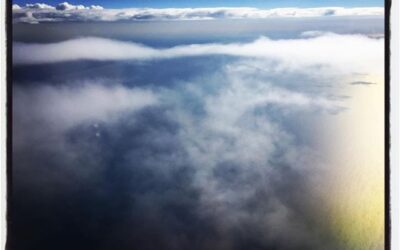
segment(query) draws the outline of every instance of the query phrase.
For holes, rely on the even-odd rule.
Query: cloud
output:
[[[329,34],[332,34],[329,32],[316,30],[313,30],[309,31],[305,31],[300,34],[301,37],[310,38],[321,36]]]
[[[176,73],[172,79],[162,79],[150,87],[148,78],[123,82],[116,79],[91,80],[76,83],[64,76],[62,82],[14,82],[13,101],[13,177],[16,184],[13,190],[15,196],[12,235],[29,232],[33,240],[10,240],[11,245],[23,248],[40,246],[44,249],[59,249],[60,243],[68,250],[83,242],[88,248],[109,249],[118,244],[120,249],[130,249],[134,246],[141,249],[215,249],[343,249],[335,244],[335,237],[327,226],[329,220],[324,201],[319,195],[329,193],[323,175],[326,157],[319,154],[315,130],[325,117],[346,111],[346,100],[337,95],[337,88],[342,95],[355,71],[369,74],[383,68],[383,41],[358,35],[322,34],[316,37],[304,39],[272,40],[264,38],[249,43],[185,45],[164,49],[148,47],[138,44],[98,38],[85,38],[50,44],[15,44],[14,55],[18,63],[61,62],[72,60],[149,60],[145,63],[132,63],[127,66],[129,70],[121,70],[129,79],[136,74],[155,75],[162,68],[176,67],[177,57],[189,57],[181,64],[193,73],[188,78]],[[229,55],[237,57],[233,60],[209,60],[206,66],[209,70],[198,67],[201,55]],[[48,70],[48,65],[26,65],[20,68],[42,74],[41,67]],[[71,72],[71,64],[52,64],[56,72]],[[101,67],[92,67],[102,76],[102,63],[86,62]],[[172,59],[162,65],[157,59]]]
[[[313,167],[306,164],[311,159],[304,155],[308,148],[298,145],[294,134],[283,128],[288,121],[277,123],[281,119],[285,120],[283,113],[296,116],[303,113],[321,111],[326,112],[337,109],[342,103],[338,101],[330,100],[321,93],[317,96],[290,90],[281,86],[274,80],[265,78],[269,73],[254,75],[254,69],[250,67],[243,69],[243,61],[228,66],[221,77],[209,78],[187,85],[184,96],[189,96],[195,103],[199,102],[203,112],[199,115],[186,108],[188,105],[187,100],[174,97],[177,109],[174,113],[174,120],[178,120],[181,128],[179,137],[186,150],[191,163],[195,165],[196,171],[194,185],[201,190],[202,207],[205,213],[211,213],[223,219],[221,223],[228,228],[249,219],[253,216],[258,217],[254,211],[250,213],[241,207],[252,201],[257,194],[257,190],[273,190],[273,180],[280,171],[275,172],[274,167],[282,163],[290,165],[291,169],[296,171],[318,167],[314,163]],[[217,84],[223,85],[214,89],[213,94],[208,93],[210,86]],[[281,156],[276,155],[280,148],[285,149]],[[276,206],[284,208],[286,206],[277,201]],[[280,227],[290,222],[280,221]],[[246,62],[246,64],[259,64],[252,62]],[[267,72],[269,67],[263,63]],[[301,133],[299,129],[295,134]]]
[[[98,5],[92,5],[88,8],[90,9],[97,10],[103,10],[104,8],[102,6]]]
[[[36,3],[32,4],[26,4],[24,8],[21,9],[39,10],[52,10],[56,9],[52,6],[44,3]]]
[[[288,17],[312,17],[335,16],[383,16],[384,9],[380,7],[350,8],[336,7],[312,8],[287,8],[267,9],[247,8],[243,7],[233,8],[220,7],[216,8],[166,8],[162,9],[146,8],[110,9],[103,9],[101,6],[95,5],[88,7],[81,5],[73,5],[66,2],[58,4],[55,8],[44,4],[29,4],[19,9],[14,9],[13,22],[27,22],[34,23],[56,21],[124,21],[157,20],[194,20],[217,19],[238,19],[249,18],[254,19],[265,18]],[[23,18],[23,14],[33,13],[31,20]],[[37,12],[32,12],[31,6],[41,6]]]
[[[135,43],[93,37],[76,39],[50,44],[40,44],[14,43],[13,50],[13,64],[29,64],[52,63],[79,60],[156,60],[183,57],[188,57],[210,55],[223,55],[256,58],[265,58],[282,62],[287,67],[302,67],[306,65],[323,65],[334,66],[345,71],[352,69],[365,72],[383,72],[383,39],[375,39],[360,35],[341,35],[326,33],[326,34],[306,39],[271,40],[266,36],[249,43],[242,43],[220,44],[216,43],[183,45],[164,49],[154,48]]]
[[[12,7],[13,10],[18,10],[22,8],[17,4],[13,4]]]
[[[361,81],[353,81],[355,82],[351,82],[350,84],[355,85],[366,85],[377,84],[373,82]]]
[[[305,94],[280,87],[278,83],[264,78],[266,74],[254,75],[251,67],[243,69],[241,61],[230,65],[224,71],[221,77],[207,78],[187,85],[183,95],[187,96],[201,107],[202,112],[198,114],[187,108],[188,104],[187,99],[174,98],[176,101],[173,119],[180,123],[179,139],[186,151],[190,162],[196,170],[192,184],[200,191],[200,213],[206,216],[214,216],[223,235],[232,235],[232,229],[249,226],[253,233],[264,235],[256,240],[261,245],[267,246],[280,237],[267,230],[272,226],[277,232],[299,238],[286,244],[279,240],[278,246],[283,249],[304,244],[312,248],[318,245],[317,241],[309,241],[304,239],[310,237],[310,231],[302,231],[303,221],[298,225],[289,219],[291,214],[300,207],[307,206],[303,201],[290,201],[297,204],[290,204],[276,196],[282,185],[292,190],[291,185],[303,178],[284,179],[285,184],[275,179],[280,175],[288,176],[291,171],[300,172],[318,167],[306,146],[298,144],[294,134],[284,128],[286,121],[281,124],[277,121],[281,119],[285,120],[283,113],[297,115],[310,111],[335,109],[339,104],[328,100],[321,95],[317,98]],[[257,200],[264,200],[251,209],[246,209]],[[285,211],[281,215],[271,211]],[[209,89],[218,84],[210,94]],[[284,228],[292,228],[294,233],[290,232]],[[306,162],[314,162],[312,166]],[[285,165],[291,166],[285,170]],[[295,134],[302,132],[296,130]],[[245,234],[245,238],[250,236]]]
[[[13,177],[20,180],[15,192],[20,195],[29,193],[31,197],[43,197],[43,202],[33,203],[28,199],[17,199],[18,216],[33,214],[44,219],[38,224],[24,222],[24,228],[50,247],[65,241],[65,233],[76,227],[74,217],[79,216],[79,228],[100,245],[96,249],[104,249],[124,239],[121,249],[130,249],[133,244],[139,248],[160,249],[189,249],[195,241],[197,249],[248,249],[254,245],[266,248],[291,249],[314,249],[329,248],[330,239],[319,237],[324,228],[316,232],[309,229],[316,227],[319,217],[306,197],[314,192],[310,172],[318,172],[317,156],[297,138],[303,132],[299,123],[293,132],[286,127],[297,117],[334,110],[343,103],[330,99],[321,89],[315,94],[308,92],[306,87],[294,90],[278,81],[293,73],[298,81],[307,83],[308,77],[298,77],[297,72],[276,67],[275,62],[264,58],[256,60],[245,58],[226,64],[212,65],[214,74],[195,73],[196,77],[167,86],[161,84],[148,89],[124,87],[112,80],[71,83],[67,78],[62,86],[46,83],[35,83],[32,87],[15,86],[13,108],[15,172]],[[71,226],[51,234],[53,242],[33,227],[51,229],[65,223]],[[73,208],[68,214],[61,216],[65,210],[58,207],[66,198]],[[23,246],[36,243],[29,241],[14,243]],[[96,221],[96,231],[91,228],[91,220]],[[109,235],[104,238],[103,229]],[[153,74],[155,68],[149,67]],[[136,227],[140,224],[150,226]],[[92,216],[81,216],[88,213]]]
[[[92,5],[88,7],[87,7],[83,5],[77,5],[69,4],[68,2],[64,2],[59,4],[55,7],[57,11],[58,10],[63,11],[80,10],[91,10],[89,9],[96,10],[102,10],[103,8],[102,6],[96,5]]]
[[[57,10],[65,11],[66,10],[82,10],[87,8],[83,5],[74,5],[68,3],[68,2],[65,2],[58,4],[56,7]]]
[[[116,119],[126,112],[134,112],[143,108],[157,103],[157,98],[151,91],[147,90],[132,88],[128,88],[114,84],[111,86],[106,86],[99,82],[94,83],[83,83],[73,87],[63,87],[41,86],[30,89],[25,89],[15,88],[15,99],[20,100],[16,105],[29,106],[33,106],[31,112],[35,112],[44,121],[58,129],[65,130],[75,126],[89,122],[110,122]],[[29,122],[30,116],[26,114],[20,118]],[[17,107],[17,110],[23,111],[24,107]]]

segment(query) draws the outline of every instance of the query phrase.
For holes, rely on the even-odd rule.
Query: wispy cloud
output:
[[[368,85],[377,84],[373,82],[361,81],[353,81],[355,82],[351,82],[350,84],[355,85]]]
[[[75,5],[66,2],[53,6],[40,3],[32,4],[28,4],[24,6],[13,5],[13,22],[20,22],[35,23],[46,22],[69,21],[129,21],[152,20],[194,20],[221,19],[266,18],[289,17],[310,17],[333,16],[366,16],[375,15],[383,16],[385,10],[381,7],[346,8],[340,7],[306,8],[287,8],[265,9],[242,7],[229,8],[227,7],[203,8],[167,8],[163,9],[147,8],[106,9],[101,6],[97,5],[86,6],[82,5]]]
[[[156,96],[149,90],[134,88],[129,88],[116,84],[109,86],[104,85],[97,80],[95,83],[91,82],[83,83],[75,87],[69,87],[65,86],[61,87],[47,86],[42,85],[34,88],[23,88],[15,87],[15,91],[14,98],[18,100],[16,110],[26,110],[21,106],[32,106],[31,114],[27,114],[21,116],[22,120],[29,120],[33,112],[43,121],[62,131],[86,122],[95,121],[99,122],[108,121],[112,121],[124,114],[134,112],[146,107],[156,104],[158,101]]]
[[[294,72],[276,68],[274,63],[263,60],[245,59],[222,65],[214,64],[216,73],[185,81],[171,87],[157,86],[151,89],[123,87],[112,80],[105,85],[105,80],[74,84],[65,79],[68,84],[58,87],[51,83],[42,83],[33,87],[19,86],[14,91],[14,143],[19,178],[34,182],[30,186],[31,190],[37,187],[42,191],[47,187],[43,180],[50,169],[56,173],[50,180],[59,184],[57,191],[69,192],[78,183],[82,183],[93,192],[106,190],[114,177],[108,170],[119,173],[115,183],[125,188],[111,192],[112,200],[106,199],[109,203],[122,195],[125,206],[116,210],[129,225],[125,230],[113,224],[111,229],[119,229],[118,234],[151,232],[166,237],[167,241],[158,241],[161,249],[177,245],[181,249],[188,249],[199,235],[207,235],[210,231],[218,237],[207,236],[207,241],[199,249],[220,249],[221,244],[229,244],[229,248],[246,249],[248,239],[264,247],[276,246],[280,249],[320,249],[331,242],[320,238],[310,227],[314,227],[317,220],[306,196],[313,192],[306,184],[312,177],[299,170],[319,169],[315,156],[306,145],[301,144],[296,138],[302,132],[299,124],[294,132],[287,128],[288,118],[320,111],[324,112],[336,109],[341,102],[330,100],[320,90],[317,95],[287,88],[278,82],[279,76]],[[168,217],[168,221],[161,223],[149,223],[152,227],[143,229],[133,226],[137,215],[146,223]],[[135,238],[127,237],[129,245],[146,246],[155,237],[145,238],[145,242],[136,242]],[[182,228],[190,227],[182,240],[178,235]],[[187,214],[183,217],[175,215],[177,210]],[[263,68],[263,72],[253,73],[258,68]],[[92,204],[92,200],[83,199],[87,204]],[[19,175],[29,171],[34,172],[29,175]],[[39,145],[31,150],[33,142]],[[188,220],[197,222],[193,226]],[[235,232],[238,228],[247,230]],[[27,163],[31,157],[35,161]],[[80,196],[74,195],[72,201]],[[282,239],[289,236],[290,241]]]

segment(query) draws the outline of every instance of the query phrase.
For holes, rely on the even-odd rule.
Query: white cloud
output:
[[[33,4],[26,4],[24,8],[22,9],[29,9],[46,10],[54,10],[55,8],[53,6],[45,4],[46,3],[35,3]]]
[[[99,10],[103,10],[104,8],[102,6],[98,5],[92,5],[91,4],[90,9]]]
[[[317,37],[297,39],[274,40],[264,37],[249,43],[213,44],[201,44],[183,45],[165,49],[152,48],[140,44],[99,38],[82,38],[50,44],[36,44],[14,43],[13,50],[13,64],[27,64],[50,63],[79,60],[150,60],[209,55],[226,55],[243,57],[264,58],[280,61],[286,67],[294,68],[309,65],[322,65],[333,66],[347,72],[352,70],[371,73],[383,71],[383,53],[384,43],[383,39],[377,39],[359,35],[341,35],[328,33]]]
[[[300,36],[302,37],[309,38],[321,36],[328,34],[330,33],[328,32],[316,30],[311,30],[313,31],[306,31],[301,33]]]
[[[274,71],[281,77],[295,72],[276,68],[264,60],[242,59],[217,69],[217,76],[207,75],[186,85],[184,90],[171,90],[169,100],[172,104],[173,109],[169,112],[171,119],[178,122],[180,128],[178,136],[195,170],[194,186],[201,190],[201,212],[210,213],[217,216],[220,223],[224,226],[240,225],[243,221],[248,220],[258,212],[253,211],[249,212],[242,207],[256,196],[257,190],[274,190],[272,179],[276,177],[278,171],[282,171],[273,160],[278,158],[277,153],[282,148],[286,149],[281,153],[279,160],[293,169],[306,169],[310,171],[315,168],[319,168],[320,161],[315,161],[315,154],[306,146],[296,144],[295,134],[280,124],[279,120],[288,117],[302,116],[311,110],[315,115],[316,110],[329,111],[335,109],[344,103],[340,101],[330,100],[321,89],[315,97],[302,92],[305,87],[298,91],[285,88],[275,79],[268,79],[267,75]],[[201,107],[202,113],[193,112],[187,99],[194,100]],[[215,174],[219,171],[225,171],[224,176],[233,175],[232,179],[224,179]],[[280,221],[280,225],[291,225],[286,216]],[[254,72],[258,66],[264,66],[266,73]],[[281,201],[276,200],[276,206],[285,208]],[[295,133],[302,133],[299,125]],[[161,93],[163,100],[167,94]],[[265,218],[271,216],[264,213]]]
[[[61,11],[68,10],[81,10],[86,9],[88,8],[82,5],[74,5],[67,3],[69,2],[64,2],[59,4],[56,7],[57,10],[63,10]]]
[[[146,8],[108,9],[103,9],[101,6],[95,5],[88,7],[81,5],[73,5],[65,2],[58,4],[55,8],[51,6],[43,4],[30,4],[20,9],[14,9],[14,13],[19,15],[14,15],[13,22],[29,22],[70,21],[82,20],[91,21],[124,21],[128,20],[132,21],[137,20],[192,20],[215,19],[236,19],[251,18],[255,19],[259,18],[294,17],[310,17],[333,16],[364,16],[375,15],[383,16],[384,12],[384,8],[378,7],[352,8],[335,7],[313,8],[287,8],[263,9],[242,7],[232,8],[223,7],[209,8],[166,8],[162,9]],[[22,15],[33,9],[37,9],[38,15],[34,15],[35,20],[28,20],[23,18]]]
[[[13,4],[12,6],[12,10],[18,10],[22,8],[17,4]]]
[[[18,101],[17,105],[23,105],[15,108],[18,110],[27,110],[22,106],[31,107],[31,112],[33,112],[48,124],[52,124],[54,128],[64,130],[86,122],[96,121],[109,122],[127,112],[134,112],[143,108],[157,103],[157,97],[150,91],[137,88],[127,88],[116,84],[108,87],[99,82],[93,82],[73,87],[66,86],[62,87],[46,86],[41,86],[33,89],[21,88],[16,87],[14,97]],[[21,118],[19,119],[27,120],[31,119],[30,115],[22,115],[18,114]]]
[[[68,2],[65,2],[58,4],[55,8],[60,11],[65,11],[82,10],[101,10],[105,9],[101,6],[99,5],[92,5],[88,7],[83,5],[77,5],[69,4]]]

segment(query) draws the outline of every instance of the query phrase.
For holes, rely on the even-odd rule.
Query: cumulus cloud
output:
[[[102,6],[98,5],[92,5],[88,7],[87,7],[83,5],[77,5],[69,4],[68,2],[64,2],[59,4],[54,8],[57,10],[63,11],[80,10],[91,10],[89,9],[96,10],[102,10],[103,8]]]
[[[164,49],[154,48],[135,43],[99,38],[81,38],[50,44],[38,44],[14,43],[13,50],[13,64],[30,64],[51,63],[78,60],[155,60],[172,58],[211,55],[224,55],[244,57],[263,58],[277,60],[284,63],[287,67],[302,67],[306,65],[335,65],[335,67],[346,71],[350,68],[360,71],[373,72],[382,72],[383,68],[383,54],[383,39],[374,39],[359,35],[340,35],[329,33],[307,39],[272,40],[264,37],[249,43],[216,44],[201,44],[183,45]]]
[[[65,11],[66,10],[82,10],[87,8],[83,5],[74,5],[68,3],[68,2],[64,2],[59,4],[55,7],[57,10]]]
[[[22,8],[17,4],[13,4],[12,7],[13,10],[18,10]]]
[[[384,10],[380,7],[351,8],[335,7],[311,8],[287,8],[267,9],[247,8],[243,7],[233,8],[220,7],[216,8],[166,8],[162,9],[146,8],[112,9],[104,9],[100,6],[94,5],[88,7],[81,5],[74,5],[64,2],[54,7],[42,4],[29,4],[20,9],[14,9],[13,22],[29,22],[33,23],[55,21],[114,21],[157,20],[193,20],[216,19],[235,19],[250,18],[254,19],[261,18],[292,17],[310,17],[333,16],[383,16]],[[39,11],[33,13],[33,18],[28,20],[22,16],[32,10],[31,6],[39,6],[43,7],[37,8]]]
[[[52,10],[56,9],[52,6],[44,3],[36,3],[32,4],[26,4],[24,8],[34,10]]]
[[[98,5],[92,5],[88,8],[95,10],[103,10],[104,8],[102,6]]]

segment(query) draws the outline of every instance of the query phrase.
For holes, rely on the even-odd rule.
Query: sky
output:
[[[383,7],[384,1],[382,0],[355,0],[351,1],[341,0],[285,0],[281,1],[261,0],[251,0],[247,1],[241,0],[219,0],[215,1],[211,0],[177,0],[173,1],[157,0],[122,0],[118,1],[110,0],[70,0],[68,3],[78,5],[78,4],[87,5],[100,5],[106,8],[117,8],[140,7],[164,8],[171,7],[177,8],[182,7],[250,7],[267,8],[300,7],[304,8],[313,7],[330,7],[334,6],[347,7]],[[14,0],[12,3],[22,5],[33,3],[33,2],[29,0]],[[44,0],[39,2],[51,5],[55,5],[64,1],[50,0]]]
[[[55,5],[50,5],[42,3],[29,4],[22,6],[13,4],[13,23],[33,23],[60,22],[134,22],[151,21],[192,20],[241,19],[245,20],[268,19],[272,20],[282,18],[310,18],[333,17],[346,17],[355,19],[359,16],[372,17],[372,16],[382,18],[384,13],[384,7],[330,7],[308,8],[272,8],[268,9],[245,7],[225,7],[191,8],[126,8],[116,9],[104,8],[98,5],[75,5],[66,2]],[[328,18],[322,18],[323,21]]]

